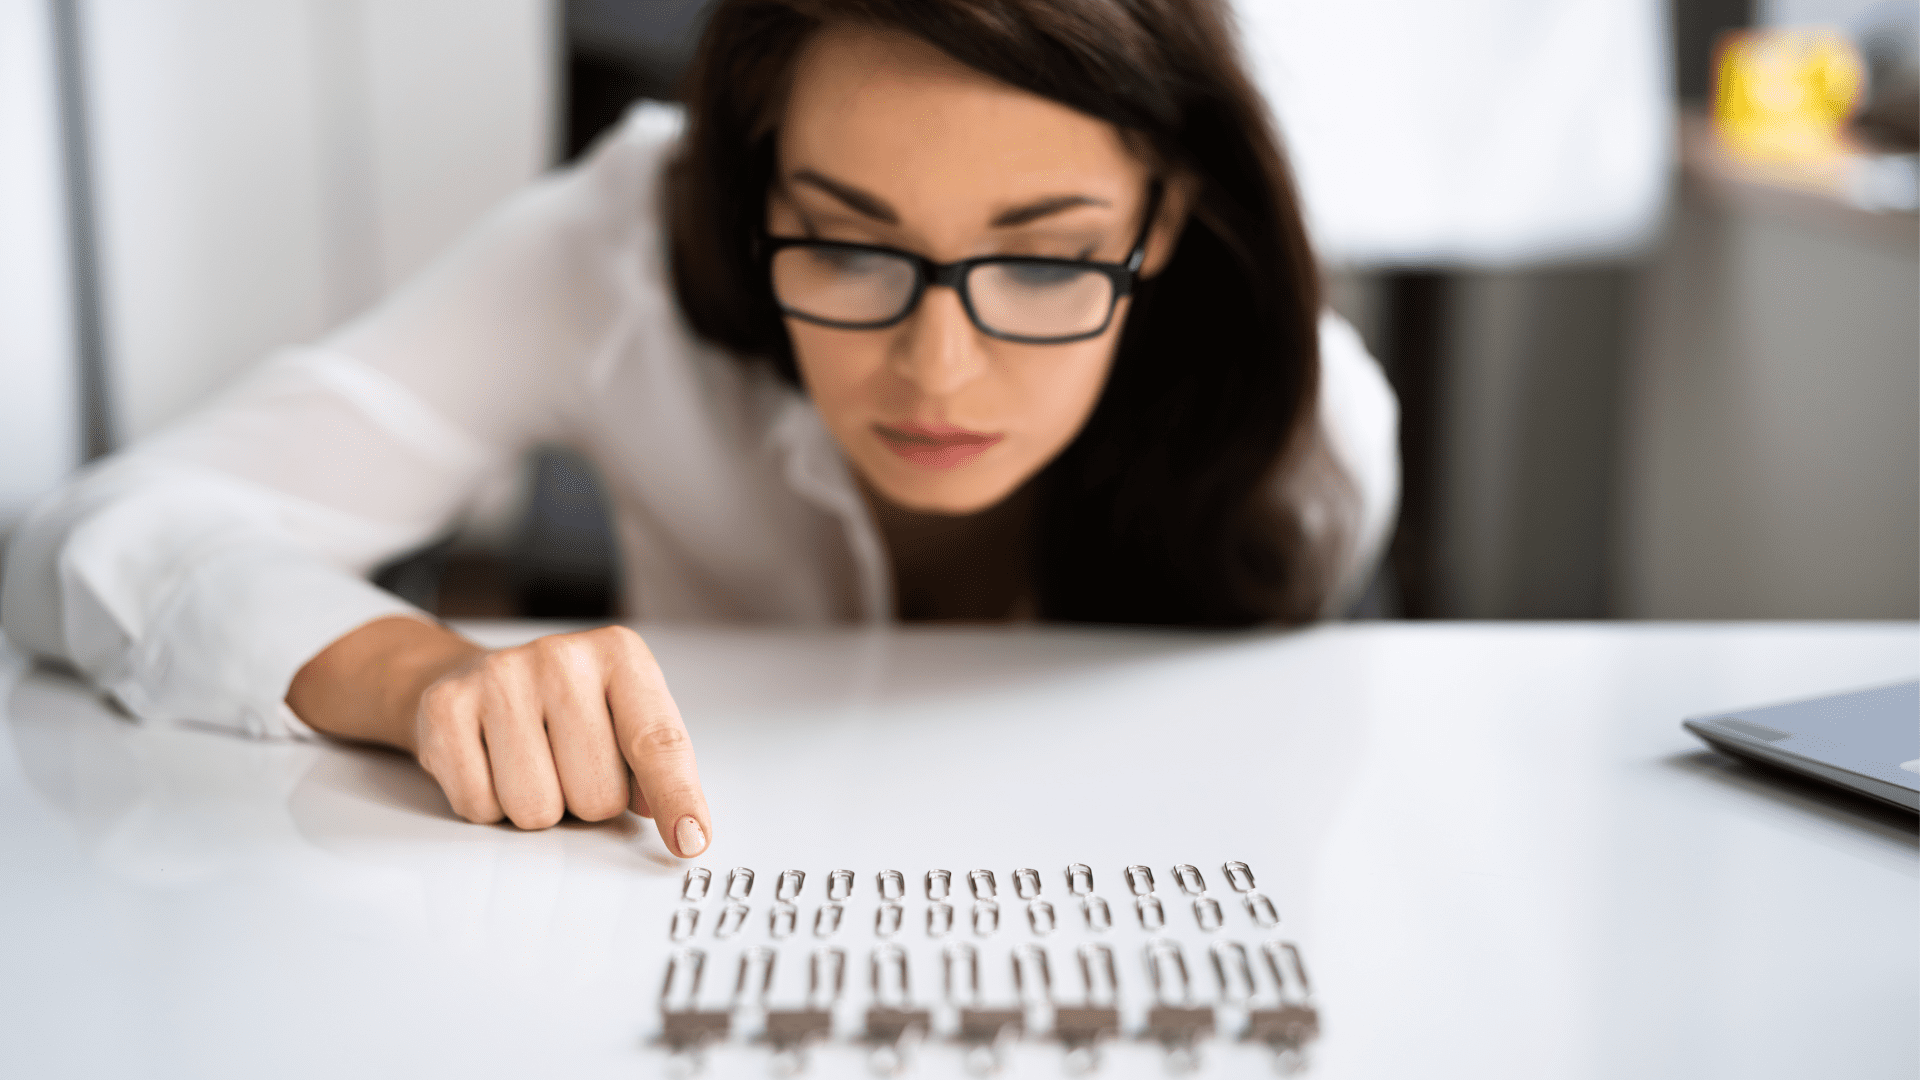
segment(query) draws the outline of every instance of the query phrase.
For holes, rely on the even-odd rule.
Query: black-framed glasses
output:
[[[955,289],[973,325],[991,337],[1027,344],[1062,344],[1096,337],[1107,329],[1120,299],[1134,291],[1163,189],[1157,181],[1151,188],[1141,229],[1124,263],[997,254],[941,264],[914,253],[883,246],[799,238],[767,237],[765,250],[775,299],[786,316],[840,329],[884,329],[900,323],[916,309],[930,284]]]

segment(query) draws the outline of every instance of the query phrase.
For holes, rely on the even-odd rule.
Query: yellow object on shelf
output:
[[[1722,145],[1729,154],[1753,164],[1804,169],[1807,180],[1822,184],[1826,172],[1840,167],[1850,147],[1845,128],[1864,90],[1864,67],[1854,44],[1836,30],[1828,28],[1782,28],[1731,32],[1721,39],[1718,50],[1713,118]]]

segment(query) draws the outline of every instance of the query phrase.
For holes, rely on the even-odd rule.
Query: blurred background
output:
[[[1240,0],[1247,53],[1288,137],[1336,306],[1358,326],[1401,394],[1406,491],[1392,554],[1359,615],[1421,618],[1913,618],[1920,615],[1920,233],[1915,212],[1920,0],[1348,0]],[[701,0],[0,0],[0,543],[36,499],[76,468],[177,418],[278,346],[311,340],[380,298],[503,197],[588,147],[637,97],[671,99],[704,15]],[[382,570],[382,584],[447,615],[609,615],[615,557],[593,470],[562,447],[548,447],[477,503],[457,533]]]

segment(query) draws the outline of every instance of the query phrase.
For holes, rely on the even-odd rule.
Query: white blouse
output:
[[[676,306],[656,199],[660,171],[683,126],[678,109],[644,103],[580,165],[545,178],[503,206],[417,280],[317,345],[277,355],[212,404],[143,444],[90,468],[35,509],[9,545],[0,618],[14,646],[75,665],[143,720],[205,724],[259,736],[312,735],[282,702],[294,674],[330,643],[374,618],[421,613],[365,580],[371,568],[436,536],[534,443],[570,443],[596,463],[610,492],[628,613],[652,620],[772,620],[813,625],[893,616],[889,559],[843,456],[807,400],[761,365],[744,364],[694,335]],[[1321,417],[1331,449],[1362,497],[1356,546],[1346,557],[1343,596],[1362,580],[1385,540],[1397,499],[1396,401],[1351,327],[1332,315],[1322,318]]]

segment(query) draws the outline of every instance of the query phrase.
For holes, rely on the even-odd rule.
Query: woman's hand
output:
[[[371,622],[335,642],[302,669],[290,687],[287,703],[309,725],[328,734],[389,744],[412,752],[443,789],[455,811],[472,822],[491,823],[505,817],[523,829],[547,828],[569,811],[586,821],[606,820],[628,808],[655,819],[662,838],[673,852],[688,859],[705,851],[712,833],[689,736],[652,655],[638,634],[621,626],[550,636],[516,647],[489,652],[443,628],[405,617]]]

